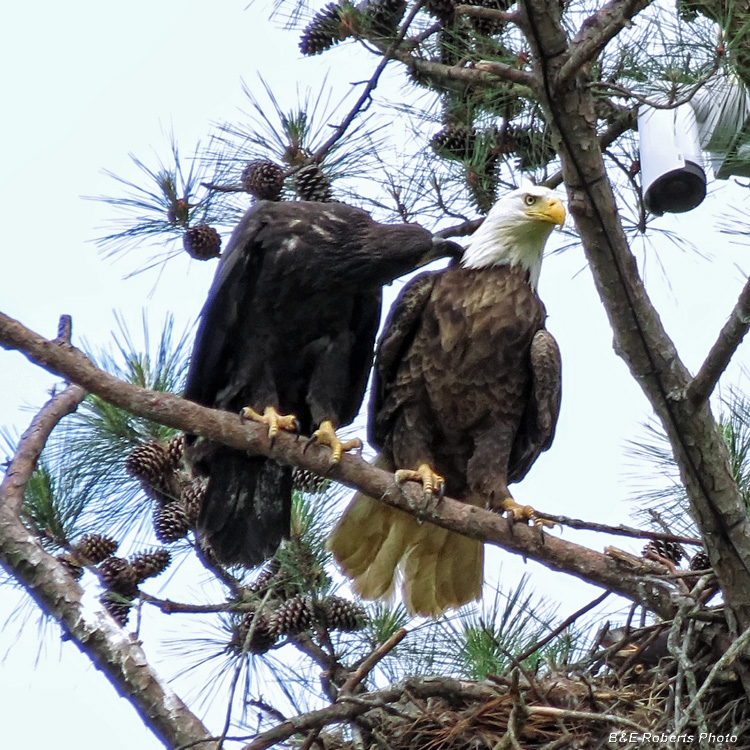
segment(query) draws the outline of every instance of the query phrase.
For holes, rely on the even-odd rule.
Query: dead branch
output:
[[[750,328],[750,277],[740,294],[738,300],[727,321],[697,374],[687,386],[685,393],[688,400],[694,404],[701,404],[708,399],[737,349]]]
[[[396,647],[404,638],[407,634],[406,628],[401,628],[395,633],[384,643],[379,646],[370,654],[365,659],[356,670],[347,680],[341,689],[341,695],[351,694],[352,692],[382,659]]]

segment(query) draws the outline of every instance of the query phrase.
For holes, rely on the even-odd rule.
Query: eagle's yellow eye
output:
[[[538,199],[534,196],[529,194],[525,196],[524,201],[527,206],[532,206],[537,200]]]

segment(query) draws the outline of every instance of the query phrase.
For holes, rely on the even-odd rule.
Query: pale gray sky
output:
[[[114,326],[113,310],[120,310],[133,331],[138,331],[143,307],[157,327],[168,311],[175,313],[180,331],[199,311],[214,267],[180,258],[171,262],[154,290],[155,272],[122,280],[138,263],[135,255],[114,264],[99,257],[92,242],[110,214],[108,206],[80,199],[84,195],[112,194],[117,188],[101,169],[137,178],[127,152],[147,160],[152,148],[166,156],[168,131],[173,128],[185,152],[209,132],[211,122],[234,117],[242,101],[240,77],[253,82],[258,69],[290,103],[300,74],[315,84],[331,65],[333,80],[360,81],[373,63],[354,64],[345,50],[300,64],[295,37],[266,24],[262,7],[244,10],[244,0],[134,2],[118,5],[83,0],[68,6],[44,0],[7,9],[0,37],[0,64],[3,70],[2,167],[3,264],[0,279],[0,309],[43,334],[53,336],[60,313],[72,314],[75,338],[105,345]],[[638,426],[648,415],[647,403],[611,349],[611,334],[579,248],[545,260],[540,291],[549,311],[549,327],[559,340],[564,360],[563,410],[555,444],[516,491],[518,501],[555,512],[611,523],[628,522],[623,442],[643,435]],[[161,748],[125,702],[70,644],[63,644],[61,660],[52,648],[35,664],[37,630],[30,624],[17,639],[14,625],[0,633],[0,654],[11,651],[0,671],[0,713],[4,746],[37,749],[52,743],[59,750],[106,745],[111,750]],[[687,235],[710,258],[706,260],[666,242],[640,256],[652,295],[687,364],[694,369],[700,364],[736,299],[750,265],[747,249],[734,245],[714,229],[714,215],[730,203],[745,199],[744,188],[721,189],[691,214],[661,222]],[[0,424],[24,428],[56,379],[27,363],[20,355],[0,351]],[[514,582],[523,570],[531,571],[536,588],[563,603],[565,615],[597,594],[595,590],[495,551],[487,562],[487,580],[494,581],[502,563],[503,579]],[[735,376],[749,349],[745,343],[732,366]],[[12,606],[16,599],[0,592],[0,609]],[[642,545],[624,540],[618,545],[636,551]],[[587,542],[601,549],[602,539],[587,537]],[[584,538],[564,530],[566,539]]]

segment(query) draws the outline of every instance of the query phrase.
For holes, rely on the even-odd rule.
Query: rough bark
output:
[[[667,432],[696,519],[727,602],[727,613],[731,631],[736,634],[750,626],[750,526],[738,487],[732,477],[727,450],[707,403],[694,404],[684,396],[691,379],[647,294],[625,237],[597,138],[595,104],[585,67],[561,80],[560,73],[575,54],[562,27],[557,3],[549,0],[523,0],[521,24],[533,50],[537,87],[556,141],[569,198],[569,203],[595,283],[613,330],[615,348],[643,390]]]
[[[58,561],[43,550],[37,538],[32,535],[20,520],[19,513],[26,486],[51,431],[61,418],[75,410],[87,393],[78,386],[71,386],[48,402],[19,441],[19,447],[0,487],[0,564],[23,585],[42,610],[57,621],[70,639],[83,651],[104,674],[120,695],[128,699],[144,722],[168,748],[197,743],[208,750],[215,750],[218,746],[202,723],[158,676],[150,666],[141,647],[103,611],[87,611],[82,603],[83,590]]]

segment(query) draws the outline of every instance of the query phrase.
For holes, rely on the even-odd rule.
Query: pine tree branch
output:
[[[311,157],[312,161],[320,161],[341,138],[346,132],[356,117],[368,106],[373,92],[379,83],[380,77],[402,43],[406,34],[414,19],[422,8],[425,0],[418,0],[410,10],[396,37],[382,52],[380,61],[361,94],[344,119],[334,128],[334,132],[326,142],[322,144],[315,154]]]
[[[657,532],[630,527],[622,524],[615,526],[582,520],[560,515],[549,514],[545,517],[556,523],[566,527],[640,539],[662,540],[685,544],[702,546],[702,540],[697,538],[675,535],[664,532]]]
[[[740,294],[739,298],[727,321],[697,374],[689,383],[685,390],[685,397],[693,404],[698,405],[707,401],[734,354],[750,328],[750,277]]]
[[[453,698],[462,697],[475,701],[487,701],[498,696],[497,690],[477,683],[462,682],[451,678],[437,677],[407,679],[401,684],[384,689],[355,696],[343,696],[339,701],[323,709],[296,716],[259,735],[252,742],[245,746],[242,750],[265,750],[297,734],[352,719],[370,711],[381,710],[390,704],[396,704],[406,695],[427,698],[439,696]],[[407,716],[413,720],[417,716]]]
[[[566,35],[555,0],[522,0],[521,8],[536,69],[542,84],[542,102],[557,150],[560,154],[564,179],[568,190],[570,214],[574,217],[597,289],[613,330],[616,351],[625,361],[664,426],[680,469],[695,517],[725,597],[730,628],[735,636],[750,626],[750,524],[738,486],[732,476],[725,443],[707,404],[698,406],[674,396],[683,392],[691,379],[646,292],[633,255],[628,246],[596,134],[596,106],[585,71],[571,79],[567,88],[553,85],[569,57]]]
[[[129,701],[146,725],[169,747],[198,742],[207,750],[217,750],[208,732],[201,722],[152,670],[141,647],[101,611],[92,614],[82,603],[83,590],[56,559],[44,551],[39,542],[18,519],[18,506],[42,448],[51,430],[64,415],[73,412],[86,395],[85,389],[73,384],[45,405],[23,436],[0,489],[0,564],[23,585],[43,611],[55,619],[70,638],[106,676],[118,693]],[[65,343],[51,345],[69,348]]]
[[[674,609],[672,596],[677,590],[666,578],[658,578],[662,568],[645,560],[639,574],[623,569],[612,557],[550,535],[543,535],[538,529],[512,524],[505,518],[486,510],[447,498],[426,503],[417,484],[396,485],[392,474],[374,467],[355,455],[345,455],[337,466],[330,467],[328,448],[312,445],[306,452],[304,442],[287,433],[278,435],[271,445],[265,427],[254,423],[243,423],[236,415],[203,407],[165,392],[152,392],[121,381],[96,367],[84,354],[71,346],[46,340],[0,312],[0,345],[23,352],[32,362],[81,386],[112,404],[144,418],[217,441],[237,449],[268,455],[283,463],[302,467],[362,491],[391,505],[440,526],[495,545],[513,553],[534,559],[553,570],[565,572],[641,603],[665,617],[670,617]],[[642,571],[649,571],[652,575],[648,588],[643,586]]]
[[[565,87],[584,65],[596,58],[613,39],[625,28],[630,26],[633,17],[651,4],[655,0],[609,0],[611,1],[585,20],[576,36],[572,40],[567,60],[560,70],[555,81],[558,86]]]
[[[536,99],[534,91],[535,80],[528,72],[499,62],[492,63],[485,61],[493,70],[478,68],[479,64],[473,68],[469,67],[453,66],[426,60],[416,57],[404,51],[397,50],[394,54],[394,58],[405,64],[408,68],[420,74],[445,81],[456,81],[463,84],[472,84],[492,88],[496,86],[498,78],[516,84],[513,94],[523,98]]]
[[[505,23],[517,24],[518,18],[518,14],[513,12],[504,11],[492,8],[488,8],[472,5],[457,5],[455,8],[455,14]]]
[[[6,510],[17,517],[22,507],[27,484],[37,465],[38,460],[51,433],[63,417],[74,412],[87,395],[85,390],[76,385],[72,385],[55,395],[42,407],[20,439],[13,459],[0,485],[0,501]]]
[[[377,664],[397,646],[405,637],[408,631],[404,628],[400,628],[387,640],[370,653],[350,676],[343,685],[341,689],[341,695],[351,694],[357,686],[361,683]]]

